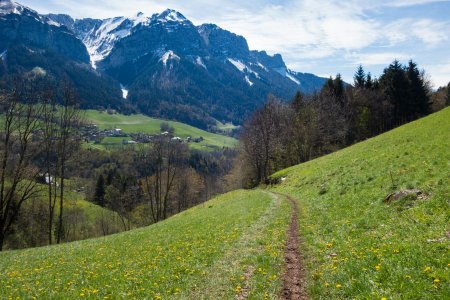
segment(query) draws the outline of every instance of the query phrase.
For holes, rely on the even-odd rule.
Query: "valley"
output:
[[[201,1],[178,2],[138,1],[64,1],[0,0],[0,299],[265,299],[296,300],[319,299],[450,299],[450,94],[448,49],[450,45],[449,1],[282,1]]]
[[[273,178],[286,178],[278,185],[252,191],[239,190],[223,195],[152,226],[108,237],[42,248],[0,253],[0,267],[6,271],[1,274],[1,294],[11,297],[83,297],[92,298],[119,295],[126,297],[182,298],[223,297],[277,298],[280,292],[283,275],[283,255],[292,208],[284,196],[276,196],[269,191],[286,193],[298,202],[299,210],[300,253],[306,267],[306,289],[313,298],[328,297],[396,298],[418,295],[422,298],[445,298],[449,296],[448,236],[449,205],[448,150],[450,109],[443,111],[335,153],[276,173]],[[382,201],[391,192],[413,187],[421,189],[426,197],[416,198],[409,197],[387,204]],[[396,163],[390,162],[392,157],[397,157]]]

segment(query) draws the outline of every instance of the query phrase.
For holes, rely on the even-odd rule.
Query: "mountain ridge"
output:
[[[73,44],[68,53],[55,46],[52,50],[83,66],[84,76],[92,82],[97,81],[102,90],[94,87],[87,88],[85,83],[76,83],[83,86],[85,107],[90,108],[101,106],[118,108],[126,106],[151,116],[177,120],[205,129],[212,129],[217,122],[241,124],[251,113],[265,102],[269,94],[286,101],[291,99],[297,91],[311,93],[321,88],[327,79],[310,74],[306,74],[289,70],[279,53],[272,56],[263,51],[250,50],[245,38],[212,24],[203,24],[196,26],[181,13],[171,9],[149,16],[140,12],[130,17],[115,17],[102,20],[89,18],[75,19],[66,14],[56,14],[40,15],[36,12],[12,1],[2,0],[3,13],[0,19],[0,34],[6,26],[4,19],[16,19],[16,27],[24,21],[23,11],[33,11],[31,34],[35,34],[36,28],[40,28],[50,36],[54,36],[53,32],[64,32]],[[47,58],[47,65],[37,65],[52,74],[63,67],[52,66]],[[10,42],[32,49],[37,46],[19,38]],[[33,69],[23,62],[17,62],[16,72]],[[11,71],[8,55],[1,55],[7,73]],[[0,42],[0,53],[8,52],[8,47],[3,47]],[[46,46],[38,44],[39,51],[48,50]],[[58,72],[65,75],[71,71],[66,68]],[[44,51],[40,56],[48,56]]]

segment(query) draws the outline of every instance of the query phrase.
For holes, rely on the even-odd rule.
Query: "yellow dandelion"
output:
[[[339,289],[343,286],[340,284],[336,284],[335,288],[336,287],[338,289]]]
[[[439,283],[441,281],[437,278],[435,278],[434,281],[434,283]]]
[[[375,268],[376,271],[380,271],[381,270],[381,266],[380,265],[376,265]]]
[[[424,270],[422,271],[426,273],[427,273],[431,272],[431,267],[427,266],[426,266]]]

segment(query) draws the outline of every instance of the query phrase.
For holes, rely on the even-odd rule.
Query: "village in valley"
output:
[[[106,129],[102,130],[95,124],[86,124],[81,128],[81,132],[83,140],[87,143],[101,144],[103,140],[108,137],[117,138],[122,138],[122,145],[127,145],[146,144],[151,143],[153,139],[157,136],[165,136],[169,137],[172,141],[176,141],[182,143],[200,143],[205,139],[202,137],[189,137],[183,138],[176,136],[174,131],[172,127],[167,126],[165,123],[161,123],[161,131],[159,134],[137,133],[126,133],[120,128]]]

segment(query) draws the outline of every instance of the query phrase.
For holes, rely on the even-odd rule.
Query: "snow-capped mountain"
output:
[[[0,66],[0,86],[3,80],[8,76],[28,73],[35,69],[42,70],[41,74],[46,74],[49,81],[56,82],[64,78],[71,79],[81,99],[81,105],[85,107],[106,106],[121,107],[123,101],[120,89],[116,81],[109,77],[98,73],[90,67],[90,57],[86,47],[74,32],[65,26],[49,17],[41,15],[27,7],[8,0],[0,0],[0,51],[1,55]]]
[[[299,90],[308,93],[321,88],[326,79],[309,74],[298,73],[288,69],[280,55],[269,55],[263,51],[251,51],[244,37],[236,35],[213,24],[195,25],[179,12],[168,9],[158,14],[147,16],[142,13],[129,17],[118,17],[106,19],[74,19],[67,15],[54,14],[42,15],[15,2],[0,0],[0,45],[1,61],[10,74],[12,61],[8,58],[15,47],[22,46],[20,54],[27,53],[28,49],[40,54],[39,60],[49,61],[52,55],[57,55],[61,62],[58,67],[51,63],[41,67],[56,76],[73,73],[73,68],[64,68],[67,62],[61,63],[65,59],[78,64],[77,68],[83,68],[83,75],[70,76],[77,86],[86,86],[85,78],[94,76],[103,83],[91,87],[90,92],[91,106],[104,106],[104,99],[121,96],[143,113],[175,119],[204,128],[214,125],[218,121],[241,123],[256,107],[264,103],[269,93],[287,101]],[[32,67],[24,62],[13,61],[20,64],[16,69],[24,71]]]

